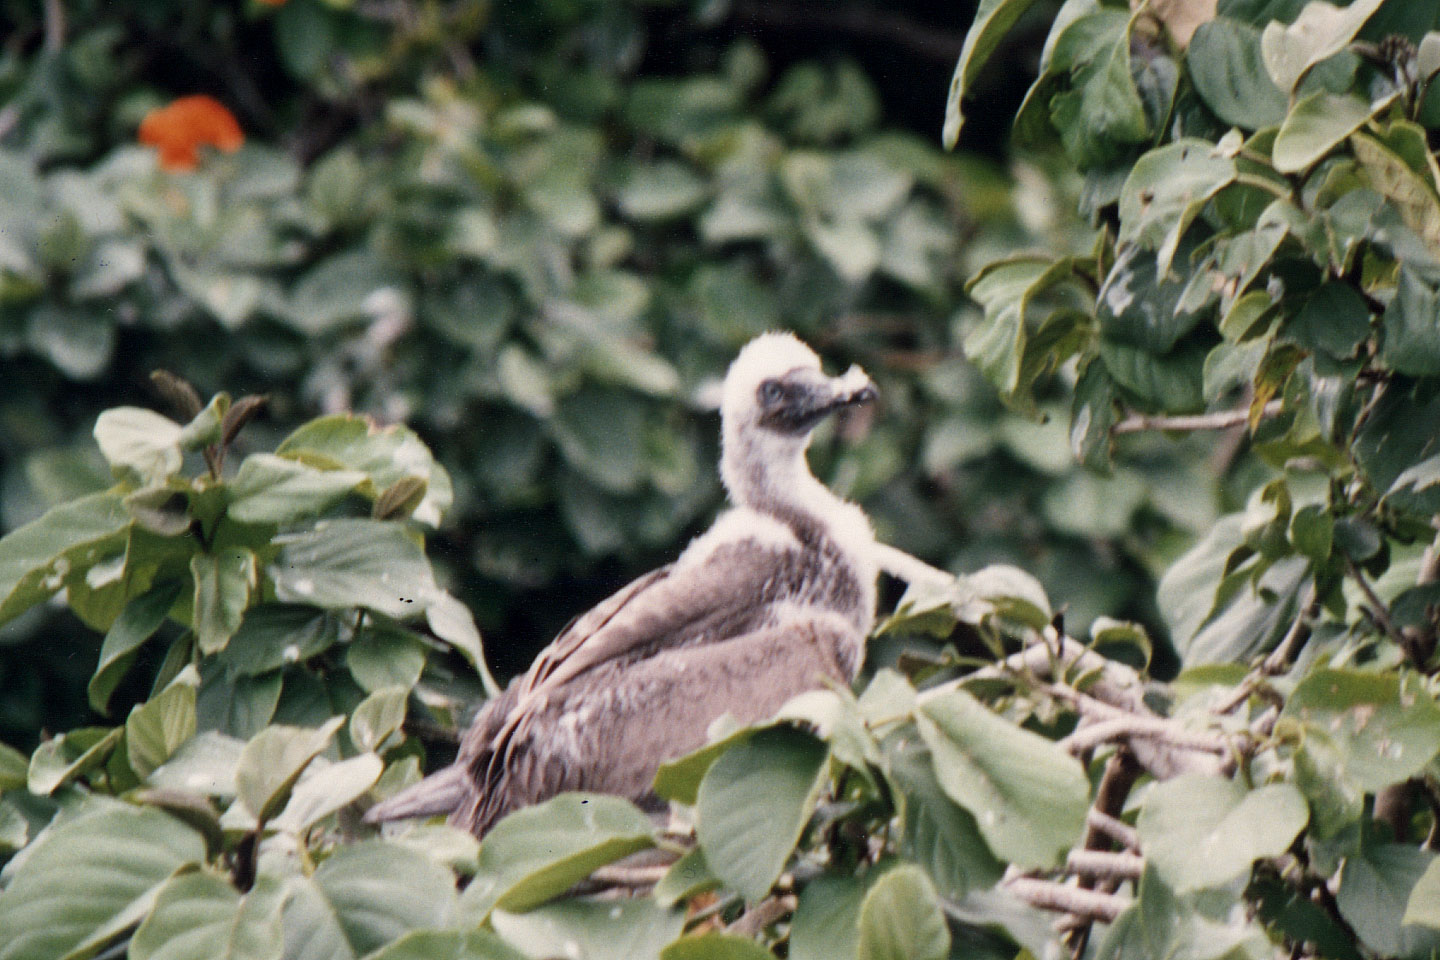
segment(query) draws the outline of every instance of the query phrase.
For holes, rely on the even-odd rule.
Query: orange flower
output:
[[[192,95],[177,99],[167,106],[151,110],[143,119],[138,130],[138,142],[158,148],[160,166],[169,172],[193,170],[199,163],[198,146],[209,145],[231,153],[237,150],[244,144],[244,136],[233,114],[220,102],[208,95]]]

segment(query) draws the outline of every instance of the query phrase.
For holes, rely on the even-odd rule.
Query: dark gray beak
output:
[[[813,370],[798,370],[762,384],[758,398],[762,410],[761,425],[780,432],[796,435],[807,433],[828,415],[843,408],[871,402],[877,399],[878,393],[874,384],[861,368],[854,366],[840,377],[828,378]]]

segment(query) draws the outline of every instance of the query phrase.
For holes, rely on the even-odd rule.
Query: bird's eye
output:
[[[784,397],[784,390],[781,384],[775,380],[766,380],[760,386],[759,390],[761,401],[768,405],[777,403]]]

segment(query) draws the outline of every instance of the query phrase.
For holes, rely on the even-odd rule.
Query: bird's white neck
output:
[[[868,520],[858,506],[843,499],[824,486],[812,473],[805,456],[809,438],[790,438],[772,434],[726,430],[723,437],[722,479],[733,503],[790,524],[796,521],[814,526],[821,533],[840,543],[846,550],[859,556],[869,556],[874,540]]]

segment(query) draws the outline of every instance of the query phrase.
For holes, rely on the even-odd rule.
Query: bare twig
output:
[[[1238,685],[1230,696],[1214,709],[1214,713],[1221,715],[1233,712],[1261,688],[1266,678],[1281,674],[1288,668],[1298,649],[1309,637],[1312,624],[1319,611],[1320,601],[1314,581],[1310,581],[1307,587],[1295,619],[1280,642],[1251,674]]]
[[[1067,873],[1089,877],[1112,879],[1138,879],[1144,869],[1144,859],[1139,855],[1128,852],[1114,852],[1094,850],[1071,850],[1067,857],[1066,866]]]
[[[1137,830],[1116,817],[1097,809],[1092,808],[1087,814],[1087,826],[1093,834],[1111,841],[1131,851],[1139,850],[1139,840]],[[1087,847],[1094,848],[1094,844],[1087,842]]]
[[[1156,740],[1171,747],[1224,755],[1229,752],[1229,745],[1221,738],[1187,729],[1175,721],[1162,718],[1132,715],[1112,718],[1084,725],[1068,736],[1060,740],[1059,744],[1072,754],[1078,754],[1104,743],[1142,738]]]
[[[1347,555],[1346,560],[1347,572],[1357,584],[1369,603],[1369,612],[1375,623],[1387,635],[1403,646],[1406,640],[1395,627],[1389,615],[1388,608],[1372,588],[1357,565]]]
[[[1185,431],[1222,430],[1246,423],[1251,415],[1251,408],[1245,408],[1198,415],[1176,416],[1131,414],[1111,427],[1111,432],[1115,435],[1153,430]],[[1264,419],[1276,416],[1282,410],[1282,401],[1269,401],[1261,408],[1260,418]]]
[[[1017,877],[1006,881],[1004,885],[1009,892],[1032,906],[1105,922],[1113,922],[1131,901],[1118,896],[1080,888],[1075,886],[1027,877]]]
[[[726,932],[752,938],[768,927],[792,913],[797,905],[797,899],[792,893],[772,896],[759,902],[726,928]]]
[[[591,879],[602,885],[613,887],[617,886],[639,888],[654,886],[669,870],[671,864],[660,864],[630,867],[619,864],[613,864],[598,868],[591,875]]]
[[[49,52],[57,52],[64,48],[66,30],[66,21],[63,0],[44,0],[43,8],[44,12],[44,49]]]

